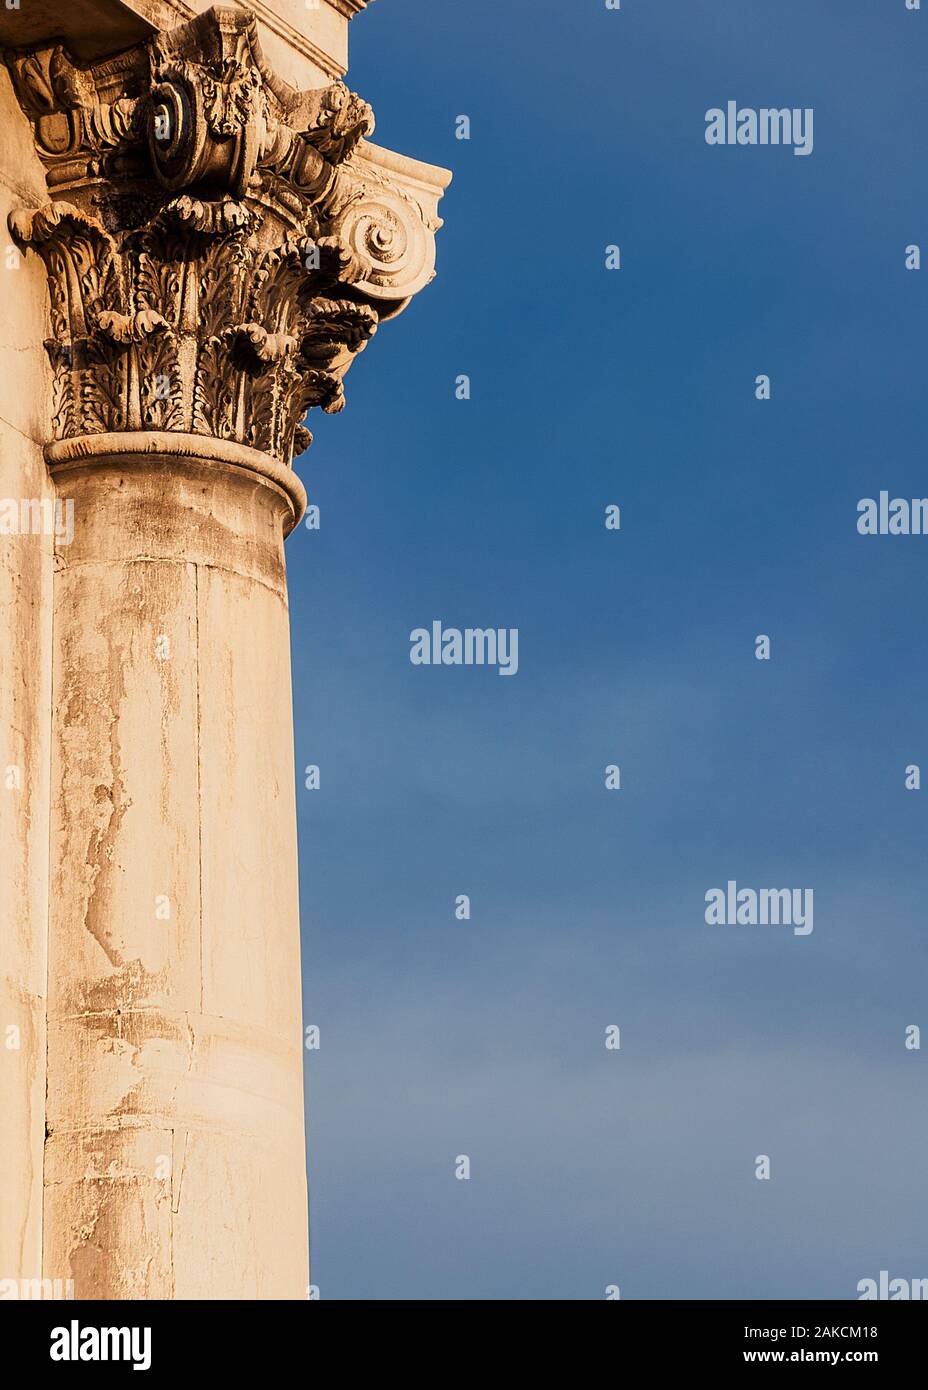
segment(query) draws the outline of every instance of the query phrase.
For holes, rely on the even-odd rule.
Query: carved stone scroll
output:
[[[95,433],[158,430],[209,435],[265,451],[287,466],[311,439],[301,422],[311,407],[335,412],[344,406],[343,374],[379,326],[433,277],[436,191],[421,201],[377,161],[392,158],[363,141],[374,130],[371,108],[339,82],[318,91],[298,93],[271,73],[260,50],[254,18],[241,10],[216,8],[107,61],[81,68],[59,45],[5,56],[21,106],[31,120],[52,200],[46,207],[14,213],[10,227],[18,243],[39,253],[47,269],[51,308],[49,353],[54,366],[53,437],[57,442]]]

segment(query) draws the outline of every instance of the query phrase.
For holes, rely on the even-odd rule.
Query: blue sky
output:
[[[896,0],[624,0],[620,13],[595,0],[381,0],[353,22],[351,83],[377,111],[377,142],[452,169],[435,282],[381,332],[347,377],[347,411],[310,421],[317,440],[298,466],[323,523],[289,540],[297,768],[320,764],[321,791],[298,788],[305,1008],[323,1043],[306,1057],[313,1278],[325,1299],[599,1299],[612,1283],[627,1297],[852,1298],[863,1277],[928,1275],[923,1165],[928,1142],[923,1055],[903,1048],[906,1025],[926,1025],[926,790],[904,790],[905,765],[928,767],[925,640],[928,537],[859,537],[855,510],[861,496],[924,496],[926,271],[905,271],[904,246],[928,243],[924,87],[928,17]],[[446,625],[519,628],[519,671],[410,665],[409,632],[439,617]],[[728,102],[814,108],[814,151],[706,145],[705,111]],[[704,893],[731,878],[748,887],[813,887],[815,931],[705,925]],[[622,791],[604,790],[606,764],[622,766]],[[771,375],[772,400],[754,399],[756,374]],[[607,504],[622,506],[621,532],[604,529]],[[757,633],[771,636],[771,661],[754,660]],[[605,246],[621,246],[622,270],[604,269]],[[606,1025],[621,1026],[621,1051],[604,1049]],[[755,1180],[755,1155],[770,1155],[772,1179]],[[454,919],[459,893],[472,897],[471,921]],[[471,375],[472,399],[455,399],[457,374]],[[471,116],[471,141],[455,140],[457,115]],[[454,1179],[457,1154],[471,1157],[471,1180]]]

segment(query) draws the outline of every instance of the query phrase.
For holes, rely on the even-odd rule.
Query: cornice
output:
[[[267,28],[329,77],[336,79],[344,76],[347,70],[336,58],[313,42],[307,34],[296,27],[263,0],[250,0],[247,5],[241,4],[242,10],[254,13]],[[169,27],[166,22],[170,14],[171,25],[195,18],[199,12],[183,0],[135,0],[135,7],[157,28]],[[349,19],[365,8],[373,0],[328,0],[340,14]]]

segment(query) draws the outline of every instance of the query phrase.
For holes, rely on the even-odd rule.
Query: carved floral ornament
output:
[[[434,274],[434,234],[441,221],[398,180],[378,166],[376,148],[362,143],[374,128],[371,109],[341,83],[299,94],[270,73],[260,50],[254,18],[240,10],[214,9],[123,54],[85,69],[74,64],[60,46],[4,55],[21,105],[31,121],[53,202],[11,215],[12,235],[41,256],[47,268],[53,334],[46,344],[54,367],[53,431],[56,441],[107,432],[158,430],[210,435],[267,451],[285,465],[311,441],[301,422],[311,406],[337,412],[344,404],[342,376],[383,319],[397,313]]]

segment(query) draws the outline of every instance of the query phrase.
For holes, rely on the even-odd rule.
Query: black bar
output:
[[[526,1302],[421,1303],[389,1302],[386,1316],[377,1303],[223,1302],[58,1302],[23,1299],[0,1305],[0,1329],[4,1347],[26,1371],[39,1370],[65,1380],[82,1371],[133,1374],[137,1360],[145,1377],[206,1375],[233,1375],[236,1383],[289,1366],[301,1379],[354,1377],[365,1364],[380,1377],[418,1366],[432,1375],[460,1382],[470,1360],[482,1378],[497,1359],[490,1346],[499,1345],[499,1366],[516,1357],[522,1371],[560,1349],[574,1357],[606,1354],[615,1373],[718,1370],[752,1373],[755,1368],[821,1366],[837,1373],[859,1367],[877,1374],[924,1366],[925,1305],[917,1302],[617,1301],[583,1313],[574,1299],[547,1306],[542,1325],[536,1323]],[[120,1351],[123,1359],[88,1359],[103,1349]],[[52,1347],[73,1359],[52,1359]],[[572,1383],[586,1380],[586,1374],[573,1374]],[[101,1328],[127,1331],[102,1334]]]

